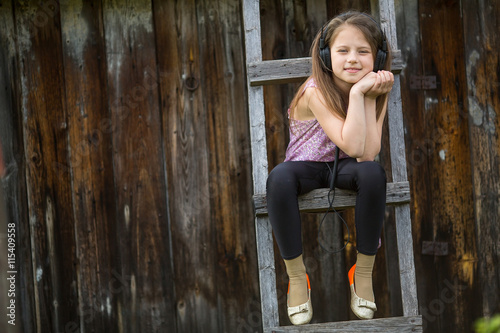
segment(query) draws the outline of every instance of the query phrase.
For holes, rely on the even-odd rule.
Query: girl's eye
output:
[[[348,51],[344,49],[339,49],[338,52],[341,53],[345,53]]]

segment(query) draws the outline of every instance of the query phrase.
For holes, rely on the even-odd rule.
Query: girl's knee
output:
[[[293,173],[287,166],[286,163],[281,163],[274,168],[270,173],[267,179],[266,187],[268,192],[276,188],[279,189],[287,188],[293,186],[295,177]]]
[[[387,181],[386,177],[386,173],[383,167],[378,163],[374,161],[359,162],[358,179],[361,182],[367,182],[374,185],[385,185]]]

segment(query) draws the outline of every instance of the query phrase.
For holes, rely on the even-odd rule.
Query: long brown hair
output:
[[[348,25],[354,26],[360,30],[370,45],[375,59],[378,50],[382,44],[384,37],[376,21],[367,14],[355,11],[350,11],[339,15],[328,22],[317,34],[311,47],[312,67],[312,76],[301,85],[292,101],[290,105],[290,117],[292,118],[294,110],[301,96],[305,85],[310,78],[314,78],[317,87],[325,98],[327,106],[333,114],[345,119],[348,105],[348,97],[338,88],[334,82],[331,71],[327,70],[320,57],[319,46],[319,41],[323,33],[325,36],[325,42],[330,49],[333,42],[341,30],[338,28]],[[377,96],[376,105],[376,114],[378,119],[387,100],[388,94]],[[387,54],[386,61],[383,68],[389,71],[391,66],[392,58],[389,44],[387,44]]]

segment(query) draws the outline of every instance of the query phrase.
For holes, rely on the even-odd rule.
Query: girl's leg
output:
[[[386,197],[386,177],[384,169],[376,162],[370,161],[362,162],[358,162],[353,158],[348,158],[339,160],[338,168],[338,172],[335,186],[339,188],[353,190],[357,192],[355,211],[355,219],[357,243],[357,248],[358,252],[368,255],[375,255],[378,248],[378,243],[381,233],[385,213]]]
[[[281,163],[274,168],[269,175],[267,182],[267,202],[268,214],[279,249],[283,259],[290,260],[299,256],[302,252],[301,223],[297,198],[301,194],[306,193],[314,189],[327,186],[328,168],[324,162],[318,162],[289,161]]]
[[[290,291],[288,295],[288,305],[292,307],[300,305],[306,303],[308,299],[308,293],[307,282],[306,269],[303,260],[302,255],[300,255],[294,259],[288,260],[284,260],[287,274],[289,278],[289,285]]]
[[[272,170],[267,181],[267,198],[268,214],[281,255],[285,261],[287,271],[290,281],[289,306],[293,307],[306,303],[308,299],[308,293],[306,272],[302,257],[301,224],[297,196],[317,188],[325,186],[328,175],[324,170],[328,168],[325,163],[317,162],[306,162],[294,161],[281,163]]]
[[[357,247],[358,253],[354,276],[356,293],[360,297],[373,302],[374,300],[372,284],[372,273],[379,240],[381,233],[385,211],[386,195],[386,178],[384,169],[377,162],[358,162],[354,159],[350,158],[339,161],[339,168],[336,182],[336,186],[340,188],[355,190],[357,193],[357,197],[355,209],[355,219],[357,239]]]

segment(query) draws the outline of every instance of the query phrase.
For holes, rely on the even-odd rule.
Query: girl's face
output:
[[[354,26],[350,25],[346,25],[338,29],[341,29],[337,35],[331,47],[331,56],[334,82],[344,91],[348,92],[352,86],[367,74],[373,70],[374,64],[374,56],[370,45],[360,30]]]

